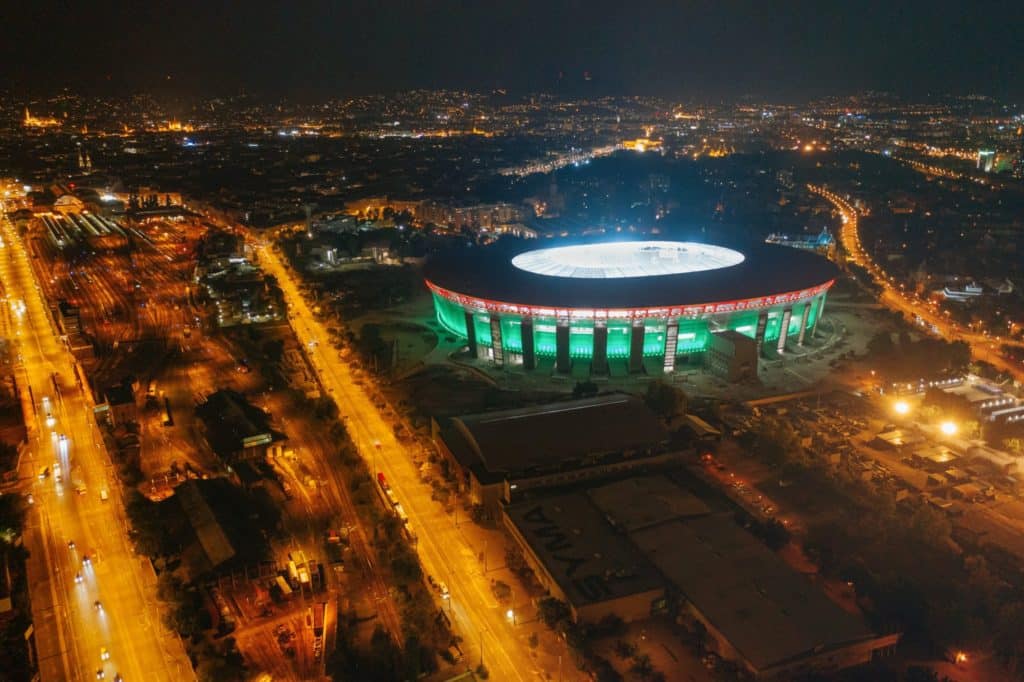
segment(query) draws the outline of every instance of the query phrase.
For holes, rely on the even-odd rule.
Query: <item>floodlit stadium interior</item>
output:
[[[512,258],[512,265],[523,270],[541,275],[576,278],[616,278],[662,276],[728,267],[742,262],[745,258],[741,253],[724,247],[688,242],[651,241],[647,242],[617,242],[566,246],[532,250]]]

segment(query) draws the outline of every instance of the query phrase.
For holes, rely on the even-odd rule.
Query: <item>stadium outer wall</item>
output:
[[[823,313],[826,295],[834,280],[804,290],[750,299],[674,307],[624,309],[557,309],[486,300],[445,289],[428,280],[426,284],[431,291],[438,321],[449,332],[467,341],[472,351],[500,365],[523,364],[528,369],[535,367],[537,357],[555,358],[559,370],[567,371],[571,359],[629,359],[631,366],[636,366],[645,357],[662,357],[666,371],[673,371],[677,358],[704,353],[713,332],[732,330],[757,341],[760,347],[783,351],[788,342],[801,345],[812,336]]]

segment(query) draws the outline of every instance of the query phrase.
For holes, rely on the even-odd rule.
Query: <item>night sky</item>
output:
[[[498,2],[492,0],[434,1],[275,2],[252,0],[227,3],[210,0],[95,2],[76,0],[65,4],[28,0],[16,6],[9,0],[0,25],[0,83],[14,92],[51,93],[65,86],[82,91],[169,91],[184,94],[229,94],[239,91],[316,98],[434,87],[584,94],[652,94],[684,99],[752,95],[780,100],[879,89],[914,96],[942,93],[981,93],[1017,99],[1024,95],[1024,2],[951,1],[772,2],[768,0],[702,2],[570,0]]]

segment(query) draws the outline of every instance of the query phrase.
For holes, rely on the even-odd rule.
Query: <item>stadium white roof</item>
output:
[[[532,250],[515,256],[511,263],[519,269],[536,274],[558,277],[600,279],[625,278],[672,275],[726,268],[743,262],[745,257],[740,252],[719,246],[690,242],[650,241],[633,241],[576,245]]]

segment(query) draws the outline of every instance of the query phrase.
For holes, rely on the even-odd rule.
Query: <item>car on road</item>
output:
[[[80,572],[76,573],[76,574],[74,579],[76,584],[78,584],[82,583],[84,579],[81,573]]]
[[[100,494],[100,498],[103,502],[108,500],[108,493],[107,489],[101,489]]]
[[[68,540],[67,547],[72,550],[76,547],[74,540]]]
[[[101,668],[96,671],[96,679],[97,679],[101,680],[105,678],[105,671]]]
[[[101,612],[103,609],[102,602],[101,604],[100,600],[96,600],[94,603],[94,609]]]
[[[443,582],[438,582],[438,588],[442,599],[450,599],[450,593],[447,585]]]
[[[48,477],[50,473],[50,468],[47,466],[45,466],[40,469],[38,476],[39,480],[44,480]]]
[[[109,650],[105,647],[100,647],[100,657],[101,661],[106,661],[110,659],[110,654]]]

